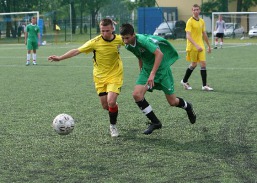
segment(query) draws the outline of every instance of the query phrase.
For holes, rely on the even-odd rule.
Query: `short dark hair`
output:
[[[105,26],[112,25],[113,27],[113,21],[110,19],[108,18],[104,18],[106,19],[103,19],[100,21],[100,25]]]
[[[126,24],[122,24],[120,28],[120,33],[122,36],[127,35],[133,35],[134,33],[134,29],[132,25],[128,23],[124,23]]]

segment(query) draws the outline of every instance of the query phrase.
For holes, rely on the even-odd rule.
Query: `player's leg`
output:
[[[184,77],[181,81],[181,83],[184,87],[186,90],[190,90],[193,88],[189,85],[188,81],[192,73],[196,67],[197,66],[197,62],[194,61],[197,61],[197,56],[198,52],[196,51],[190,51],[189,53],[188,51],[186,57],[187,61],[191,62],[185,73]]]
[[[26,65],[27,67],[30,63],[31,55],[31,50],[33,50],[32,42],[29,40],[27,40],[27,56]]]
[[[214,49],[217,49],[218,41],[218,37],[219,33],[217,33],[215,39],[215,45]]]
[[[201,67],[200,72],[202,80],[202,90],[207,91],[213,91],[213,87],[212,89],[208,84],[207,86],[207,71],[206,67],[205,54],[204,52],[200,52],[199,54],[199,58],[203,61],[200,61],[200,65]]]
[[[118,111],[118,107],[117,100],[118,94],[113,92],[108,92],[107,98],[108,108],[110,120],[110,123],[114,125],[117,123]]]
[[[103,109],[108,110],[107,94],[107,93],[108,92],[102,92],[98,94],[99,96],[100,102],[102,106]]]
[[[33,56],[32,54],[33,60],[33,65],[37,65],[36,58],[37,60],[37,54],[36,54],[38,47],[38,43],[39,42],[35,41],[33,43]]]
[[[196,116],[191,103],[187,102],[183,99],[179,97],[175,97],[177,96],[174,94],[165,94],[167,100],[170,105],[170,106],[174,106],[186,110],[188,117],[191,123],[194,124],[196,120]]]
[[[110,128],[110,132],[112,137],[117,137],[119,135],[118,132],[116,125],[117,121],[118,111],[118,106],[117,108],[115,107],[109,107],[108,102],[108,95],[111,99],[113,97],[110,91],[110,93],[105,92],[101,92],[97,95],[99,95],[100,101],[103,108],[104,109],[108,111],[109,112]]]
[[[221,36],[220,41],[220,48],[224,47],[223,46],[223,42],[224,32]]]
[[[33,60],[33,65],[37,65],[36,58],[37,60],[36,49],[34,49],[33,52],[32,56]]]
[[[152,109],[151,105],[150,105],[144,97],[145,94],[148,89],[149,88],[145,85],[137,85],[134,87],[133,96],[133,97],[137,105],[140,109],[146,116],[151,122],[147,129],[144,132],[145,135],[151,134],[154,130],[159,129],[163,126],[162,125],[158,118],[156,116]]]
[[[110,129],[111,135],[112,137],[116,137],[120,135],[119,134],[116,126],[117,122],[118,114],[118,108],[117,99],[121,89],[122,83],[116,82],[118,83],[112,84],[108,84],[107,87],[106,91],[108,92],[107,99],[108,109],[109,113],[110,125]]]

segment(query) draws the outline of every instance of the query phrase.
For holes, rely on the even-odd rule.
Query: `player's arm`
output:
[[[161,63],[163,56],[163,54],[159,48],[157,48],[154,53],[155,57],[155,61],[151,72],[148,79],[148,83],[147,83],[151,89],[154,85],[154,79],[157,71]]]
[[[24,33],[24,37],[25,45],[27,45],[27,38],[28,34],[26,30]]]
[[[210,46],[208,37],[206,31],[203,31],[203,37],[208,47],[208,48],[207,52],[210,53],[211,51],[211,47]]]
[[[40,45],[40,33],[37,34],[38,40],[38,45]]]
[[[203,51],[203,47],[202,49],[193,39],[191,35],[191,32],[187,31],[186,34],[187,39],[196,47],[199,52]]]
[[[138,60],[140,72],[142,69],[143,63],[141,59]]]
[[[60,56],[53,55],[48,57],[48,60],[51,61],[59,61],[67,59],[75,56],[81,53],[78,49],[73,49]]]

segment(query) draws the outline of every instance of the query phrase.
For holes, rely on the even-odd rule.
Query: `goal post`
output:
[[[16,12],[4,13],[0,13],[0,39],[5,38],[18,38],[18,43],[20,37],[24,37],[24,32],[26,25],[30,23],[30,19],[33,17],[36,17],[37,19],[37,24],[39,24],[39,11],[32,11],[28,12]],[[40,29],[40,34],[42,34],[42,29]]]
[[[241,40],[243,39],[247,39],[249,38],[248,33],[251,28],[256,25],[257,25],[257,12],[213,12],[212,15],[212,46],[214,43],[215,39],[215,35],[216,23],[220,14],[225,22],[225,26],[226,26],[224,34],[224,39],[228,38]]]

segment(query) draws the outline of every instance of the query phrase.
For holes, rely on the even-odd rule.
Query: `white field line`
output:
[[[246,46],[257,45],[257,44],[249,43],[237,43],[235,44],[226,44],[226,46],[222,48],[225,49],[227,49],[235,47],[242,47]],[[257,70],[257,66],[256,68],[251,67],[247,68],[224,68],[208,67],[208,69],[216,70]],[[88,67],[93,67],[90,65],[86,65],[86,61],[84,66],[75,66],[77,65],[72,66],[62,65],[58,65],[61,67],[72,67],[76,68],[78,67],[83,68],[83,67],[87,68]],[[88,60],[89,58],[91,62],[92,56],[78,56],[71,59],[83,59]],[[3,59],[18,59],[22,60],[26,57],[9,57],[11,56],[5,57],[1,57],[0,55],[0,60]],[[11,64],[9,65],[0,65],[0,69],[2,67],[23,67],[26,65],[15,65]],[[40,62],[39,65],[33,67],[56,67],[56,65],[51,66],[49,65],[40,65]],[[123,57],[121,58],[125,59],[136,59],[136,57],[132,55],[133,56]],[[136,68],[138,67],[136,63],[135,65],[129,66],[124,66],[124,68]],[[177,50],[179,51],[177,52],[182,54],[187,52],[184,50]],[[38,59],[45,59],[47,63],[48,62],[46,57],[41,57],[37,56]],[[172,66],[172,68],[181,69],[185,69],[184,67],[180,67]],[[6,49],[13,49],[12,47],[8,48],[2,48],[2,46],[0,46],[1,50]],[[68,46],[64,47],[58,47],[58,49],[61,48],[68,48]],[[19,49],[24,49],[23,47]],[[27,67],[32,67],[30,66],[29,66]],[[15,49],[17,49],[16,47]],[[50,62],[49,63],[50,65]]]

